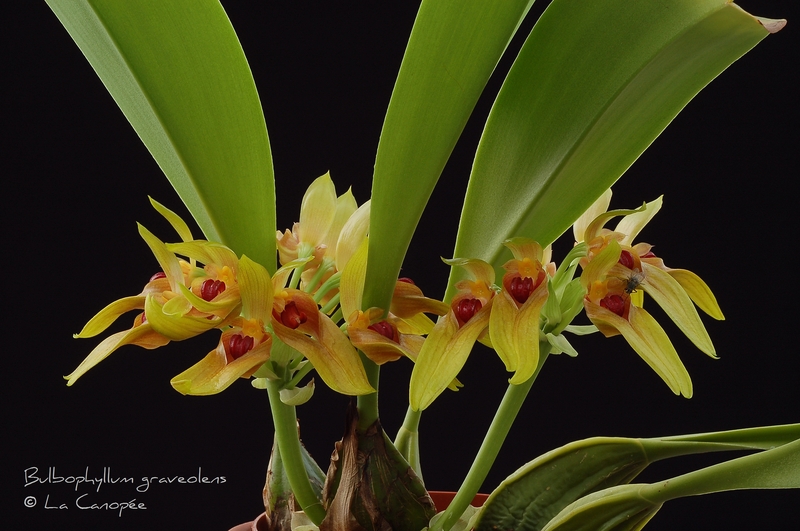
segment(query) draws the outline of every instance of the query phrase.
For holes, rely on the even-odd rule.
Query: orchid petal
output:
[[[614,265],[618,263],[621,252],[619,244],[613,239],[603,250],[588,263],[580,277],[580,281],[584,288],[588,288],[595,281],[604,278]]]
[[[247,319],[255,319],[267,324],[271,316],[274,296],[272,282],[268,272],[263,266],[253,261],[246,256],[242,256],[239,262],[238,281],[242,304],[242,315]]]
[[[192,240],[192,241],[170,244],[166,244],[167,249],[171,252],[182,256],[186,256],[195,259],[199,262],[206,265],[215,264],[221,267],[227,266],[234,271],[236,271],[238,259],[235,253],[227,247],[219,243],[203,240]]]
[[[240,303],[240,289],[238,285],[231,286],[217,296],[213,300],[209,301],[195,295],[187,286],[179,285],[180,294],[184,296],[187,303],[187,312],[191,306],[202,312],[216,315],[224,318]],[[173,301],[177,302],[182,299],[176,298],[166,303],[169,304]]]
[[[216,394],[224,390],[239,378],[254,371],[270,358],[270,340],[260,344],[235,360],[228,363],[224,348],[220,345],[201,360],[181,373],[172,378],[170,382],[174,389],[185,395],[191,395],[204,396]]]
[[[369,243],[368,238],[364,238],[356,251],[350,258],[342,271],[339,285],[340,303],[342,311],[344,316],[350,316],[352,313],[361,309],[362,297],[364,286],[364,281],[367,267],[368,247]]]
[[[495,283],[495,271],[493,267],[485,261],[478,259],[465,259],[455,258],[453,259],[442,259],[444,263],[452,267],[457,266],[461,267],[466,270],[468,274],[476,280],[484,283],[489,286]]]
[[[449,310],[449,305],[443,302],[433,299],[424,296],[422,290],[417,286],[408,282],[397,281],[395,287],[390,308],[390,312],[394,315],[406,319],[422,313],[432,313],[438,315],[445,315]]]
[[[148,322],[155,331],[172,340],[178,341],[194,337],[222,324],[222,319],[210,319],[205,316],[201,317],[190,316],[182,312],[168,312],[173,308],[166,306],[174,301],[179,302],[186,300],[177,298],[165,304],[167,311],[155,300],[153,296],[147,295],[145,302],[145,314]]]
[[[647,364],[656,372],[675,394],[680,394],[689,399],[692,395],[693,391],[690,377],[667,335],[657,322],[644,310],[634,306],[630,308],[629,316],[627,320],[604,308],[590,302],[586,301],[585,306],[587,315],[598,328],[610,327],[616,329]]]
[[[613,191],[609,188],[593,202],[591,206],[573,223],[573,233],[575,242],[579,243],[584,241],[586,231],[591,222],[601,214],[607,211],[609,206]]]
[[[646,204],[646,209],[623,217],[617,225],[615,231],[626,235],[620,243],[624,245],[631,245],[634,240],[639,233],[661,208],[663,200],[663,195],[658,198]]]
[[[314,247],[322,243],[324,238],[333,222],[336,214],[336,207],[337,199],[334,185],[328,172],[314,180],[305,193],[302,200],[300,212],[300,221],[297,226],[298,240]]]
[[[77,379],[99,363],[120,347],[127,344],[133,344],[149,349],[153,349],[165,345],[169,343],[169,339],[155,332],[148,323],[144,323],[125,331],[118,332],[107,337],[91,351],[91,352],[72,373],[64,377],[67,381],[68,386],[74,384]]]
[[[689,296],[680,284],[668,273],[647,263],[642,263],[645,278],[641,286],[664,310],[667,314],[693,343],[702,351],[713,358],[717,357],[711,340]]]
[[[602,230],[607,222],[616,217],[623,216],[627,216],[642,212],[648,207],[646,203],[637,209],[618,209],[612,210],[602,213],[589,223],[584,235],[584,241],[589,242],[589,243],[596,237],[600,235]]]
[[[349,218],[340,231],[335,248],[335,261],[338,270],[343,270],[353,255],[358,249],[369,233],[369,223],[371,208],[371,202],[367,201],[356,210]]]

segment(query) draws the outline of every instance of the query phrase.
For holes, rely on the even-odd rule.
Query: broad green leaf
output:
[[[533,1],[529,0],[505,0],[501,2],[464,2],[457,0],[424,0],[414,25],[386,115],[376,158],[372,195],[371,235],[364,305],[387,308],[405,253],[423,210],[452,150],[501,55]]]
[[[262,110],[252,75],[237,37],[221,5],[216,0],[173,0],[166,2],[139,0],[46,0],[81,50],[178,193],[208,239],[223,242],[240,254],[246,254],[273,272],[275,268],[274,183],[270,147]]]
[[[744,449],[768,449],[800,441],[800,424],[793,424],[649,439],[636,439],[597,437],[571,443],[547,453],[525,465],[503,481],[486,502],[476,527],[476,531],[488,531],[494,529],[540,530],[565,507],[589,494],[631,481],[652,462],[672,457],[700,453]],[[639,497],[624,490],[625,496],[632,495],[635,505]],[[641,514],[646,517],[649,513],[644,509]]]
[[[480,258],[498,266],[504,261],[502,241],[513,236],[527,236],[546,245],[562,234],[585,209],[617,180],[681,110],[710,81],[772,31],[782,28],[783,21],[758,20],[725,0],[656,0],[644,2],[613,0],[590,2],[554,0],[534,27],[510,71],[492,109],[477,152],[461,218],[455,253],[457,257]],[[448,294],[462,274],[453,269]]]
[[[611,531],[640,530],[665,502],[680,497],[743,489],[761,489],[800,488],[800,439],[779,447],[725,462],[660,482],[651,484],[619,485],[585,496],[567,507],[544,527],[542,531],[593,531],[600,529]]]

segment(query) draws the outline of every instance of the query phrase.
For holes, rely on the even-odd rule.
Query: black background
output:
[[[181,202],[81,54],[44,2],[21,2],[7,19],[3,110],[5,330],[3,404],[4,439],[2,520],[10,519],[7,529],[225,529],[262,512],[260,495],[272,434],[266,396],[242,381],[215,398],[182,397],[167,382],[215,346],[217,337],[202,337],[153,351],[124,347],[68,389],[60,377],[74,369],[97,341],[70,339],[92,314],[111,300],[138,292],[157,266],[134,226],[138,220],[165,238],[173,233],[147,203],[148,194],[185,215]],[[742,0],[743,8],[766,17],[791,19],[783,31],[766,39],[705,89],[616,185],[614,207],[631,207],[665,194],[665,207],[642,235],[672,266],[693,269],[713,288],[728,320],[705,320],[721,359],[711,360],[697,350],[658,313],[694,380],[695,395],[690,401],[673,395],[621,339],[584,338],[575,341],[580,357],[553,356],[541,374],[483,490],[489,491],[504,477],[531,458],[569,441],[596,435],[657,436],[799,421],[798,347],[791,337],[797,326],[797,128],[795,3]],[[384,112],[416,10],[416,2],[366,3],[261,2],[224,2],[247,55],[262,98],[277,176],[278,224],[281,229],[296,220],[303,191],[311,180],[329,169],[341,194],[350,184],[359,203],[368,199],[374,154]],[[507,376],[494,353],[476,349],[460,378],[466,385],[459,393],[446,393],[422,416],[423,471],[429,489],[456,490],[504,391]],[[484,98],[436,189],[403,268],[430,296],[441,296],[448,271],[437,257],[450,255],[474,148],[492,98]],[[667,503],[647,529],[780,529],[796,518],[797,491],[728,493]],[[346,399],[318,385],[315,399],[298,409],[306,446],[323,466],[341,433]],[[225,477],[225,484],[160,484],[141,494],[130,485],[103,486],[99,492],[62,484],[24,485],[26,468],[68,476],[98,476],[109,466],[114,477],[187,476]],[[384,426],[393,435],[405,411],[410,364],[402,361],[383,369],[381,403]],[[84,492],[93,503],[136,500],[147,505],[145,512],[79,511],[72,504]],[[715,460],[706,458],[656,464],[641,479],[663,479]],[[69,510],[44,509],[48,494],[50,506],[68,503]],[[24,508],[26,496],[37,497],[35,508]],[[495,76],[489,90],[496,90],[502,78]]]

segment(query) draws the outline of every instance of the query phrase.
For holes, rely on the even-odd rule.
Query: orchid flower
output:
[[[95,315],[75,337],[86,338],[100,334],[125,312],[140,310],[130,330],[113,334],[101,342],[84,360],[75,371],[65,377],[70,386],[82,375],[123,345],[132,344],[151,349],[167,344],[171,340],[180,340],[189,338],[216,327],[224,326],[239,305],[239,291],[235,284],[236,257],[230,250],[218,244],[202,241],[192,241],[188,226],[173,212],[151,199],[152,204],[170,223],[185,242],[171,245],[165,244],[139,224],[139,232],[154,254],[163,270],[153,275],[140,294],[123,298],[111,303]],[[190,257],[190,261],[179,259],[170,249],[176,250]],[[205,268],[196,267],[196,259],[206,264]]]
[[[171,381],[172,386],[182,394],[201,395],[215,394],[225,389],[239,377],[248,378],[270,358],[272,338],[264,324],[270,321],[273,296],[271,279],[265,268],[243,255],[239,263],[239,283],[242,301],[242,314],[233,320],[223,332],[218,346],[199,362],[175,377]]]
[[[454,296],[447,314],[440,318],[428,335],[420,351],[411,375],[409,399],[411,408],[420,411],[428,407],[453,381],[463,366],[475,342],[486,333],[489,323],[491,307],[496,293],[494,289],[495,272],[488,263],[477,259],[456,259],[444,261],[450,265],[464,267],[471,278],[460,281],[456,286],[458,293]]]
[[[505,364],[507,371],[516,373],[510,380],[511,384],[517,385],[525,381],[533,375],[539,363],[539,346],[540,312],[548,297],[547,278],[555,276],[555,264],[549,262],[546,268],[542,264],[544,257],[543,249],[537,242],[523,238],[515,238],[504,243],[512,251],[514,258],[505,264],[506,273],[503,278],[503,286],[501,292],[495,297],[490,315],[489,330],[490,339],[493,347]]]
[[[631,346],[666,383],[674,393],[688,397],[692,395],[691,380],[666,333],[650,314],[643,309],[643,292],[649,294],[695,345],[707,355],[716,358],[715,350],[706,330],[695,309],[692,301],[715,319],[724,319],[712,293],[705,283],[693,273],[683,270],[669,270],[652,251],[652,245],[645,243],[633,244],[633,239],[662,206],[661,197],[637,210],[607,210],[611,195],[609,190],[574,225],[576,240],[587,244],[587,255],[582,262],[581,282],[587,291],[584,301],[584,306],[588,317],[606,337],[621,334]],[[607,221],[616,216],[624,216],[614,231],[603,228]]]
[[[359,311],[353,312],[348,320],[348,334],[353,344],[375,363],[379,365],[406,356],[415,362],[424,342],[424,336],[431,332],[435,324],[424,313],[444,315],[449,311],[448,305],[440,301],[425,297],[419,287],[415,285],[411,279],[402,278],[397,281],[388,315],[384,318],[384,311],[378,308],[371,308],[365,312]]]

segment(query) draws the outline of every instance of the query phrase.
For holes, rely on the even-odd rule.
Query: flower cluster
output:
[[[362,307],[369,235],[369,201],[359,207],[350,191],[338,196],[328,174],[314,180],[304,195],[298,223],[277,235],[280,267],[272,276],[263,266],[218,243],[193,239],[188,226],[174,213],[151,199],[153,206],[169,221],[183,241],[166,244],[140,225],[139,230],[162,269],[151,278],[140,294],[113,302],[93,317],[76,337],[96,337],[125,312],[138,311],[131,328],[105,338],[67,379],[70,386],[83,374],[124,344],[132,344],[151,349],[216,329],[221,333],[217,347],[170,382],[183,394],[204,395],[221,392],[240,377],[253,378],[254,386],[263,388],[265,379],[280,380],[282,389],[306,391],[292,395],[297,404],[309,397],[314,384],[297,389],[298,382],[313,368],[330,388],[352,396],[373,393],[358,351],[377,365],[407,357],[414,361],[409,398],[413,410],[424,410],[448,387],[455,390],[462,384],[456,379],[476,341],[493,348],[511,375],[510,384],[518,385],[530,380],[542,364],[541,345],[546,345],[547,353],[577,354],[561,332],[599,331],[608,337],[620,334],[676,393],[692,396],[691,380],[663,328],[642,308],[644,292],[650,295],[701,350],[713,357],[715,350],[692,302],[716,319],[723,316],[707,285],[690,271],[667,268],[649,244],[632,242],[661,206],[661,198],[635,210],[607,210],[611,191],[603,195],[573,226],[577,244],[558,268],[550,259],[551,250],[525,237],[504,242],[514,258],[505,263],[501,285],[495,285],[495,269],[478,258],[444,260],[450,266],[464,268],[468,277],[456,284],[457,292],[449,303],[429,298],[408,278],[397,279],[389,310]],[[578,328],[570,323],[582,309],[594,326]],[[603,228],[611,218],[623,216],[614,231]],[[578,278],[574,278],[578,265],[583,269]],[[427,314],[440,316],[435,324]]]
[[[606,337],[621,334],[631,346],[667,384],[673,392],[688,397],[692,395],[691,380],[667,334],[651,315],[643,309],[643,293],[650,295],[675,323],[700,350],[712,357],[717,357],[711,340],[693,304],[715,319],[723,319],[723,315],[710,289],[698,276],[688,270],[668,268],[654,253],[652,244],[633,242],[641,230],[662,206],[661,197],[636,210],[607,210],[611,196],[610,189],[574,224],[574,234],[577,242],[584,242],[588,250],[582,262],[581,282],[586,291],[584,305],[587,316]],[[613,231],[603,227],[609,220],[619,216],[623,217]]]

